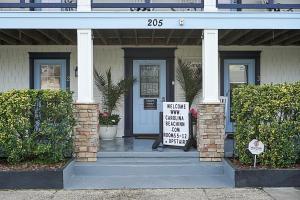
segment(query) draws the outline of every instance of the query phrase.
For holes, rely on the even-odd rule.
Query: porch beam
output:
[[[69,30],[58,30],[60,29],[56,30],[56,32],[57,32],[63,36],[64,38],[70,42],[70,44],[75,45],[76,43],[76,36],[74,37],[73,31]]]
[[[78,29],[77,32],[77,46],[78,58],[77,56],[78,62],[77,60],[78,66],[78,97],[77,102],[80,103],[92,103],[94,102],[93,95],[93,51],[92,30],[90,29]]]
[[[232,32],[232,30],[221,30],[223,31],[219,31],[219,41],[220,41]]]
[[[49,44],[49,38],[48,38],[45,36],[36,31],[30,30],[20,30],[20,32],[27,36],[28,37],[29,37],[40,44]]]
[[[290,31],[288,30],[279,30],[281,31],[272,32],[274,31],[269,31],[269,34],[265,34],[264,36],[260,38],[256,41],[255,41],[254,45],[261,45],[268,41],[272,40],[273,38],[275,42],[277,40],[275,39],[282,35]]]
[[[134,29],[135,43],[137,46],[138,44],[138,34],[136,29]]]
[[[170,40],[172,37],[175,31],[173,28],[170,32],[166,41],[166,45],[169,45]]]
[[[118,40],[120,45],[122,45],[122,40],[120,36],[119,30],[117,29],[115,30],[114,31],[114,32]]]
[[[153,28],[151,35],[152,35],[151,38],[151,44],[153,45],[154,44],[155,36],[155,30]]]
[[[286,41],[293,37],[298,36],[300,35],[300,32],[296,31],[298,32],[291,32],[289,33],[284,35],[278,39],[274,41],[275,42],[271,44],[273,45],[277,45],[281,44],[281,43]]]
[[[206,103],[219,103],[219,70],[218,43],[218,30],[210,30],[204,29],[203,31],[202,52],[202,72],[203,80],[202,78],[203,84],[202,83],[203,88],[203,102]]]
[[[237,41],[244,36],[248,34],[251,30],[242,30],[237,32],[235,31],[232,32],[233,35],[231,37],[227,37],[222,43],[224,45],[231,45],[235,42]]]
[[[256,39],[261,37],[265,37],[266,34],[268,34],[269,30],[259,31],[254,30],[254,31],[250,33],[247,37],[248,38],[245,38],[241,39],[241,43],[239,44],[244,45],[252,45],[252,42],[256,40]]]
[[[284,42],[283,45],[292,45],[300,41],[300,35],[299,37],[300,33],[299,32],[299,35],[297,35],[293,37],[292,37]]]
[[[189,30],[188,31],[185,35],[181,43],[181,45],[184,45],[189,38],[193,32],[195,30],[191,29]]]
[[[55,44],[60,45],[58,44],[63,44],[66,42],[64,41],[58,36],[53,32],[48,30],[44,30],[38,29],[37,31],[46,37],[50,39],[48,40],[52,40]]]
[[[101,42],[105,45],[107,45],[108,44],[106,40],[102,34],[101,34],[99,30],[93,30],[96,36],[96,38],[100,38]]]
[[[2,29],[149,29],[147,21],[150,18],[156,18],[163,19],[164,23],[161,27],[156,27],[156,29],[238,29],[278,29],[279,26],[282,29],[300,29],[300,12],[287,12],[283,13],[271,12],[254,13],[244,12],[154,12],[101,12],[6,12],[0,12],[0,23]],[[179,19],[185,18],[183,26],[179,24]]]
[[[6,35],[14,39],[19,41],[22,44],[28,45],[32,44],[32,42],[31,38],[29,38],[20,32],[15,30],[0,30],[0,32],[1,32]]]
[[[0,40],[4,41],[5,42],[10,45],[15,45],[19,43],[19,41],[6,35],[7,34],[0,33]]]

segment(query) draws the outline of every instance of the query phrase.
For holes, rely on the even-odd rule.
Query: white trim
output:
[[[203,102],[206,103],[211,103],[220,102],[219,99],[219,70],[218,43],[218,30],[203,30],[202,52],[202,62],[203,84]]]
[[[78,43],[77,47],[78,57],[78,98],[77,102],[82,103],[92,103],[94,102],[93,91],[93,51],[92,30],[90,29],[80,29],[78,30],[77,31],[77,37]]]
[[[278,12],[211,12],[128,12],[0,12],[0,28],[3,29],[154,29],[152,28],[159,29],[279,29],[300,29],[300,12],[288,12],[284,13]],[[148,19],[163,19],[163,26],[158,27],[148,26]],[[180,25],[179,20],[184,18],[184,24]]]

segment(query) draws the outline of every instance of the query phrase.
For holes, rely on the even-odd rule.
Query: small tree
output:
[[[186,101],[189,102],[189,106],[191,106],[193,102],[195,97],[199,94],[199,92],[202,88],[202,72],[201,65],[199,64],[192,64],[192,62],[183,61],[180,59],[178,59],[178,67],[176,73],[176,78],[184,92]]]

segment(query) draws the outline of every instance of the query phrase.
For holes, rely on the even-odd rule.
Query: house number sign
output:
[[[147,24],[148,22],[148,27],[159,27],[163,26],[163,19],[159,19],[155,18],[153,19],[148,19]]]
[[[186,143],[189,138],[189,103],[187,102],[164,102],[163,105],[163,143],[164,145],[179,146],[185,146]]]

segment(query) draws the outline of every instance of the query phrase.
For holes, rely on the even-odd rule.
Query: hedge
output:
[[[233,119],[235,120],[236,128],[235,136],[236,144],[236,150],[240,162],[244,164],[249,164],[253,163],[253,155],[251,155],[247,148],[249,142],[253,139],[257,139],[261,141],[265,144],[265,152],[258,156],[258,162],[262,165],[275,168],[280,167],[288,167],[296,163],[300,155],[299,149],[300,127],[300,82],[292,84],[280,84],[272,85],[272,84],[256,86],[252,85],[244,85],[233,90]]]
[[[66,91],[52,90],[13,90],[4,93],[0,93],[0,147],[5,157],[9,163],[18,163],[26,161],[45,163],[56,163],[64,160],[66,154],[70,154],[72,151],[72,131],[75,124],[75,120],[73,116],[72,99],[72,94]]]

